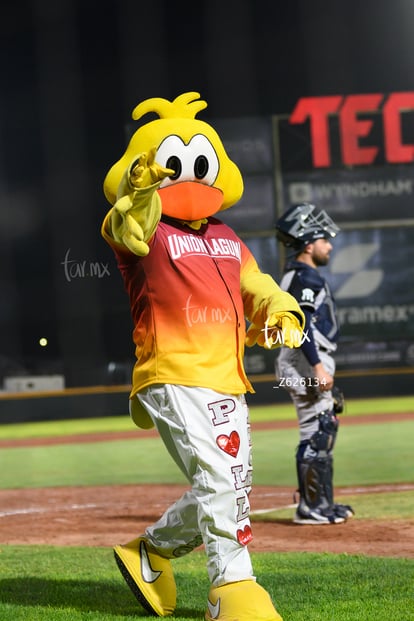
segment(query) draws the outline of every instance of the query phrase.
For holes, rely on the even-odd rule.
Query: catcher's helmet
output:
[[[286,246],[299,250],[308,244],[320,238],[334,238],[340,229],[333,221],[324,210],[317,210],[314,205],[307,203],[291,206],[276,222],[276,238]]]

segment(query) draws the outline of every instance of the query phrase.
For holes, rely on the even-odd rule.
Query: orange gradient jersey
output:
[[[243,363],[246,324],[245,320],[261,302],[250,299],[249,292],[243,292],[243,275],[253,272],[259,277],[263,276],[264,293],[271,277],[261,273],[251,252],[231,228],[215,218],[209,218],[198,232],[177,221],[164,218],[159,224],[151,241],[149,255],[139,258],[112,240],[104,223],[103,232],[105,238],[114,250],[129,298],[134,327],[133,335],[136,356],[131,397],[148,385],[166,383],[208,388],[227,394],[241,394],[247,391],[254,392],[244,370]],[[274,283],[277,293],[283,298],[286,294]]]

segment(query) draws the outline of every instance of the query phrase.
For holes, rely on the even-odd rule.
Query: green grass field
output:
[[[116,416],[112,417],[51,421],[0,425],[0,440],[26,438],[46,437],[73,434],[126,431],[134,428],[128,416]],[[346,402],[343,418],[362,415],[374,415],[380,413],[385,414],[401,412],[414,412],[414,396],[404,396],[375,399],[366,399],[350,400]],[[284,404],[257,406],[251,407],[251,423],[276,420],[295,420],[295,414],[293,406],[288,403]],[[137,433],[145,436],[146,432],[136,429]]]
[[[362,556],[264,553],[251,555],[258,580],[268,590],[285,621],[408,621],[413,618],[413,561],[397,559],[366,558]],[[7,546],[1,550],[0,578],[0,618],[5,621],[132,621],[138,619],[149,620],[155,618],[146,615],[120,577],[109,548],[78,548]],[[178,595],[176,613],[173,618],[177,621],[202,620],[205,609],[209,585],[206,576],[204,555],[198,551],[189,556],[174,561]]]
[[[259,581],[271,594],[285,621],[414,621],[414,559],[302,553],[282,554],[264,553],[252,555],[255,571]],[[151,619],[137,603],[121,578],[109,548],[68,548],[45,546],[12,546],[5,543],[0,546],[0,620],[49,621],[126,621],[130,619]],[[11,448],[1,448],[0,489],[70,485],[103,485],[150,482],[184,482],[158,438],[145,438],[145,432],[137,430],[135,438],[106,442]],[[414,420],[343,425],[340,431],[335,454],[335,485],[340,486],[360,486],[385,483],[414,483]],[[298,432],[294,429],[253,431],[254,483],[269,485],[295,485],[294,454]],[[179,596],[175,620],[203,619],[208,589],[204,553],[197,552],[174,562]],[[84,433],[120,431],[134,428],[128,417],[111,418],[0,426],[0,440]],[[377,494],[361,494],[346,499],[358,507],[356,519],[373,518],[390,519],[414,519],[414,494],[410,492]],[[413,411],[413,398],[349,401],[344,416]],[[286,406],[251,408],[252,422],[295,418],[291,407]],[[292,514],[282,512],[259,518],[277,520]]]

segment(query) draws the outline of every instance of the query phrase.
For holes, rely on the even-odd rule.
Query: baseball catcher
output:
[[[288,390],[295,406],[299,425],[300,440],[296,453],[298,488],[300,498],[294,519],[297,524],[339,524],[355,514],[350,506],[335,503],[333,491],[333,453],[339,422],[337,416],[343,409],[343,394],[334,384],[335,362],[332,355],[337,348],[338,328],[335,302],[328,284],[317,269],[328,264],[332,247],[330,240],[338,234],[339,228],[325,211],[318,211],[312,204],[300,204],[289,208],[276,223],[276,236],[286,247],[292,249],[294,258],[288,260],[280,286],[296,298],[305,315],[305,328],[301,347],[294,349],[282,348],[276,362],[276,374],[279,384]]]

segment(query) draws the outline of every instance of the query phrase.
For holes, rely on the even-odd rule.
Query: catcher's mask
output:
[[[300,250],[308,244],[313,242],[318,239],[323,238],[329,239],[336,236],[340,229],[324,210],[317,210],[313,204],[303,203],[289,208],[279,219],[276,224],[276,236],[286,247],[290,247],[296,250]]]

